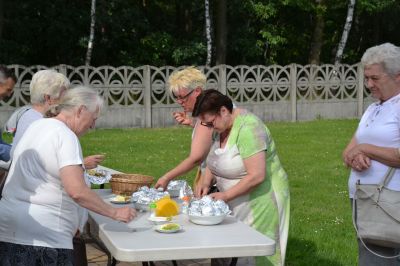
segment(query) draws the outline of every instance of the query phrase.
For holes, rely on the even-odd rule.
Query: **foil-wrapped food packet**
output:
[[[136,202],[142,204],[149,204],[158,200],[168,195],[168,192],[160,190],[154,188],[150,188],[146,186],[144,186],[139,188],[137,192],[132,193],[131,202]]]
[[[185,180],[173,180],[171,181],[170,181],[167,187],[167,190],[171,197],[177,197],[182,198],[186,196],[192,197],[193,196],[193,192],[191,188]]]
[[[214,216],[225,215],[230,213],[229,207],[224,201],[220,200],[214,200],[209,196],[205,196],[200,199],[192,200],[189,204],[188,209],[187,207],[186,213],[190,215],[201,216]]]
[[[85,179],[87,179],[90,183],[95,184],[101,184],[108,183],[111,178],[112,177],[110,172],[106,170],[94,168],[96,169],[93,169],[85,170]]]

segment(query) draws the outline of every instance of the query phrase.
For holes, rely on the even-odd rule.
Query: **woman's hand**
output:
[[[201,177],[198,184],[196,185],[195,190],[195,196],[198,197],[206,196],[209,191],[210,186],[214,179],[213,175],[208,167],[206,167],[205,171],[204,176],[201,176]]]
[[[183,125],[192,126],[193,128],[193,123],[192,119],[187,116],[185,112],[173,112],[173,116],[174,118],[179,124]]]
[[[223,200],[225,202],[229,201],[229,200],[226,193],[224,192],[215,192],[217,193],[213,193],[208,196],[212,197],[215,200]]]
[[[117,208],[116,207],[115,212],[112,218],[115,220],[127,223],[134,219],[136,216],[136,212],[133,208],[127,207],[123,207],[121,208]]]
[[[195,189],[195,193],[194,191],[196,197],[200,198],[206,195],[209,191],[209,185],[206,185],[202,183],[201,183],[197,185]]]
[[[351,140],[344,150],[342,154],[342,158],[344,163],[346,167],[351,167],[351,164],[352,160],[349,156],[349,151],[353,149],[357,144],[357,142],[355,136],[353,136]]]
[[[350,167],[356,171],[363,171],[369,168],[371,164],[371,159],[364,154],[362,153],[358,153],[351,162],[350,165]]]
[[[164,176],[162,177],[160,177],[156,183],[154,187],[157,189],[161,187],[164,190],[166,190],[169,183],[169,180]]]
[[[356,145],[345,153],[344,156],[344,161],[346,165],[352,167],[352,163],[353,161],[358,155],[363,154],[362,150],[361,149],[362,144],[358,144]]]
[[[94,155],[88,156],[84,158],[84,163],[85,169],[91,169],[95,168],[104,160],[105,156],[105,155],[100,154],[98,155]]]

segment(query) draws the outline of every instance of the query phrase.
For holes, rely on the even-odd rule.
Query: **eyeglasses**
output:
[[[216,115],[213,120],[209,122],[205,122],[201,121],[200,124],[203,126],[205,126],[209,128],[214,128],[214,122],[217,117]]]
[[[183,96],[176,96],[174,93],[172,94],[175,100],[178,101],[185,101],[194,91],[195,90],[191,90],[190,92]]]

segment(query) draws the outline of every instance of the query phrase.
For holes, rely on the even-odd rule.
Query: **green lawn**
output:
[[[291,215],[290,232],[286,260],[288,265],[356,265],[356,239],[352,227],[350,205],[348,198],[347,183],[349,171],[342,166],[341,153],[355,131],[357,124],[357,120],[319,120],[310,122],[286,123],[281,122],[268,124],[276,143],[282,163],[289,175],[291,195]],[[85,154],[106,153],[107,157],[103,165],[125,172],[147,174],[157,178],[180,162],[189,153],[191,132],[188,128],[177,127],[161,129],[112,129],[96,130],[89,133],[80,140]],[[195,175],[194,171],[182,177],[191,181]]]

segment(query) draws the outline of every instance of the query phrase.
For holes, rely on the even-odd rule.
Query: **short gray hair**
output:
[[[90,113],[100,112],[103,106],[103,100],[101,96],[93,89],[88,87],[82,86],[78,86],[71,89],[67,90],[65,94],[61,97],[59,103],[55,105],[51,106],[51,107],[45,116],[48,117],[53,117],[58,115],[63,110],[67,111],[71,111],[76,109],[84,105]]]
[[[30,98],[32,104],[41,104],[45,103],[45,95],[49,95],[51,99],[58,99],[62,90],[64,89],[68,89],[70,85],[70,82],[67,77],[60,73],[54,70],[41,70],[35,73],[32,78],[30,85]]]
[[[361,59],[361,62],[364,67],[368,65],[376,64],[380,64],[383,68],[385,72],[391,76],[393,76],[400,73],[400,48],[390,43],[385,43],[380,45],[374,46],[366,50]]]

